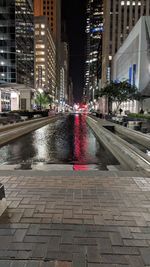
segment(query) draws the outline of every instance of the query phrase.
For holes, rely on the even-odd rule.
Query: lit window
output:
[[[37,44],[36,47],[38,49],[45,48],[45,45],[41,44],[43,45],[40,44]]]
[[[121,1],[121,6],[122,6],[126,3],[124,1]]]
[[[45,27],[45,25],[43,24],[41,24],[41,28],[44,29]]]
[[[46,53],[43,51],[36,51],[36,55],[44,55]]]
[[[45,31],[41,31],[41,35],[45,35]]]
[[[130,1],[127,1],[127,5],[129,6],[130,5]]]
[[[109,60],[112,60],[112,56],[110,54],[109,56]]]
[[[39,28],[39,24],[35,24],[35,28]]]
[[[35,31],[35,35],[39,35],[39,31]]]
[[[45,60],[45,58],[36,58],[36,62],[44,62]]]
[[[132,5],[135,6],[135,1],[134,2],[133,0]]]
[[[142,5],[141,4],[140,0],[138,3],[138,6]]]

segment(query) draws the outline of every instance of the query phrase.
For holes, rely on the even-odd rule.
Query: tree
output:
[[[45,94],[44,92],[42,93],[38,92],[36,95],[35,103],[40,106],[40,109],[42,109],[42,107],[46,108],[48,104],[51,104],[51,97],[50,99],[49,95]]]
[[[104,96],[108,98],[111,103],[114,102],[116,102],[117,106],[117,111],[122,103],[131,100],[139,100],[141,99],[141,95],[138,91],[137,87],[134,85],[129,84],[128,81],[124,80],[126,81],[114,82],[112,81],[103,88],[101,90],[99,93],[99,96],[102,97]]]

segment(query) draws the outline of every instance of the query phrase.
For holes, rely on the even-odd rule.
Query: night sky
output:
[[[74,86],[74,100],[76,103],[81,101],[82,93],[83,93],[84,79],[84,75],[85,53],[85,46],[86,42],[85,41],[86,36],[85,32],[86,22],[86,0],[62,0],[62,20],[66,20],[66,28],[69,45],[70,51],[70,76],[72,77]]]

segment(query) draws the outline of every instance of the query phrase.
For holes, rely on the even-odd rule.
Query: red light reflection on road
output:
[[[75,162],[77,162],[78,163],[74,165],[74,170],[86,170],[88,169],[86,165],[84,165],[84,163],[86,164],[87,148],[87,134],[86,117],[84,116],[80,116],[77,114],[76,113],[74,124],[74,156]]]
[[[75,171],[84,171],[89,170],[88,166],[86,165],[78,165],[74,164],[73,169]]]

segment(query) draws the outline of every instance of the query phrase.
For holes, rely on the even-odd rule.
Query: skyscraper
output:
[[[0,3],[0,37],[1,35],[0,42],[0,84],[11,83],[19,83],[24,84],[28,86],[33,86],[34,82],[34,31],[33,8],[33,4],[31,0],[25,0],[21,1],[17,0],[2,0]]]
[[[1,99],[3,108],[1,108],[5,110],[5,104],[7,105],[6,110],[9,110],[11,105],[6,103],[5,97],[11,101],[11,87],[19,86],[19,84],[24,85],[24,89],[26,90],[26,94],[28,94],[28,103],[25,95],[20,94],[20,108],[29,109],[31,108],[31,100],[30,96],[31,92],[26,87],[33,87],[34,83],[34,31],[33,8],[33,4],[32,0],[21,0],[23,1],[15,0],[2,0],[0,3],[0,85],[2,93],[1,96],[5,99]],[[6,96],[5,91],[8,91]],[[8,86],[10,90],[9,92]]]
[[[104,0],[104,26],[103,43],[102,58],[103,56],[102,73],[102,86],[107,82],[109,82],[112,78],[112,69],[111,69],[113,57],[128,35],[134,26],[141,16],[145,15],[148,16],[150,15],[150,1],[148,0],[127,0],[129,1],[125,0],[124,1],[120,0]]]
[[[38,89],[42,89],[49,94],[51,98],[55,99],[56,79],[56,49],[54,41],[50,30],[50,26],[48,22],[48,20],[46,16],[38,16],[36,17],[35,18],[35,87],[38,91]]]
[[[87,7],[87,22],[86,31],[87,35],[86,54],[85,75],[85,94],[87,98],[93,100],[94,98],[94,93],[97,87],[98,65],[98,52],[102,42],[103,24],[103,5],[102,1],[98,0],[88,0]]]
[[[56,48],[56,98],[59,98],[60,76],[60,59],[61,41],[61,0],[34,0],[34,15],[37,16],[46,16],[50,25],[50,28],[55,42]]]

